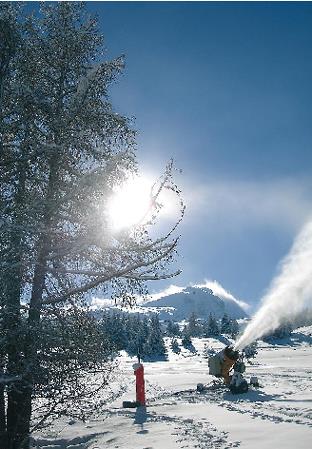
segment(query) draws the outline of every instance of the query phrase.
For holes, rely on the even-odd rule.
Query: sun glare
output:
[[[146,216],[149,212],[151,204],[151,195],[152,181],[141,177],[137,177],[129,180],[125,183],[122,186],[114,195],[109,202],[108,209],[109,215],[112,225],[115,230],[119,230],[131,227],[139,223],[146,218]]]

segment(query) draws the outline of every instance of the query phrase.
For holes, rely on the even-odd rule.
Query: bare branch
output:
[[[182,270],[175,271],[177,272],[167,274],[155,275],[147,276],[149,275],[140,275],[134,276],[136,275],[123,276],[126,278],[143,281],[163,280],[172,278],[182,273]]]
[[[87,283],[82,286],[70,289],[62,295],[46,299],[47,300],[42,301],[42,305],[55,304],[64,301],[74,295],[84,293],[91,289],[96,287],[115,278],[121,278],[126,276],[131,279],[131,273],[142,267],[145,267],[153,265],[163,259],[169,254],[173,251],[177,244],[179,237],[177,237],[172,244],[167,250],[148,262],[144,261],[128,266],[121,270],[118,270],[100,277]],[[136,274],[133,275],[136,276]]]

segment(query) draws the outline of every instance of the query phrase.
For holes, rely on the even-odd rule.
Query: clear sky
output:
[[[254,304],[259,300],[276,272],[279,261],[288,251],[296,234],[311,212],[312,190],[311,166],[312,160],[312,3],[254,2],[230,3],[198,2],[87,2],[88,11],[97,13],[110,58],[126,54],[126,70],[111,92],[115,109],[136,118],[135,126],[139,133],[138,159],[145,170],[160,170],[172,156],[184,173],[176,179],[182,187],[187,205],[187,214],[180,230],[182,236],[178,264],[184,272],[178,279],[149,286],[152,291],[157,291],[172,283],[182,286],[210,279],[218,281],[236,297]]]
[[[183,188],[187,207],[186,219],[181,228],[182,237],[178,262],[184,273],[171,283],[179,285],[203,282],[204,278],[216,280],[238,297],[252,303],[258,301],[276,272],[278,262],[288,251],[296,234],[311,212],[312,188],[311,168],[312,158],[312,3],[222,3],[200,2],[89,2],[87,8],[98,13],[110,57],[124,53],[127,57],[125,74],[114,88],[112,96],[116,108],[131,116],[135,116],[139,137],[138,157],[144,167],[162,167],[172,155],[184,174],[177,179]],[[158,290],[171,282],[150,286],[152,290]]]

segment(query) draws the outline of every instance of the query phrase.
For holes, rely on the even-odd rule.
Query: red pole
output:
[[[144,372],[144,368],[142,364],[141,363],[137,363],[133,365],[134,373],[136,377],[136,402],[138,402],[141,406],[145,406],[146,401],[145,396],[145,391]]]

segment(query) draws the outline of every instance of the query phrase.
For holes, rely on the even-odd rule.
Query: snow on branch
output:
[[[102,62],[98,64],[95,64],[88,69],[86,75],[80,78],[77,85],[76,95],[73,100],[76,101],[83,102],[87,96],[90,89],[101,80],[103,85],[107,85],[114,77],[115,73],[119,72],[123,69],[124,65],[123,57],[119,57],[109,62]]]
[[[170,247],[166,249],[166,251],[162,252],[152,259],[147,261],[143,261],[126,266],[124,269],[116,270],[106,273],[81,286],[70,289],[65,292],[61,295],[48,298],[42,301],[42,305],[49,305],[58,303],[62,302],[71,297],[75,295],[84,293],[91,289],[96,287],[115,278],[124,278],[140,280],[140,274],[136,272],[139,268],[151,266],[162,260],[172,252],[176,246],[179,238],[178,236],[172,243]],[[157,275],[155,274],[152,280],[158,280],[165,279],[174,275],[162,274]]]

